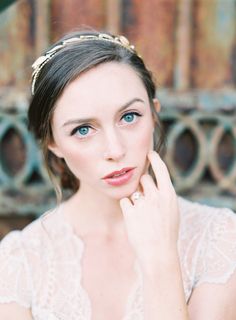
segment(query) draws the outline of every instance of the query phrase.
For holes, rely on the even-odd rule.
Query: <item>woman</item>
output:
[[[162,143],[158,119],[159,103],[155,98],[155,87],[150,73],[135,50],[124,37],[87,31],[69,34],[55,44],[35,62],[32,80],[32,99],[29,110],[29,126],[41,144],[50,175],[53,180],[60,200],[60,185],[67,184],[73,192],[70,198],[60,202],[57,207],[29,225],[22,231],[13,231],[3,239],[0,251],[0,319],[74,320],[103,319],[183,320],[187,319],[202,320],[217,319],[232,320],[236,318],[235,294],[236,290],[236,218],[229,209],[215,209],[177,198],[166,167],[159,155]]]

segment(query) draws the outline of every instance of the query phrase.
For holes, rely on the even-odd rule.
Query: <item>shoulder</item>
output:
[[[46,270],[52,261],[61,257],[62,253],[67,252],[70,247],[73,236],[70,226],[65,223],[62,214],[61,205],[51,210],[44,213],[44,214],[20,231],[12,231],[1,240],[0,245],[0,266],[2,261],[4,261],[5,269],[9,270],[13,268],[17,269],[16,260],[20,267],[20,268],[24,266],[24,272],[38,281],[39,275],[40,273],[43,278],[42,270]]]
[[[22,231],[11,231],[8,235],[4,237],[0,243],[0,303],[6,303],[15,302],[21,306],[29,308],[31,299],[31,293],[29,271],[28,265],[24,249],[22,238]]]
[[[179,198],[180,218],[179,243],[179,249],[180,257],[183,273],[184,282],[188,297],[193,289],[205,283],[212,284],[223,284],[227,282],[235,272],[236,266],[236,215],[232,210],[225,208],[216,208]]]
[[[0,303],[16,303],[23,307],[29,308],[31,304],[33,279],[36,274],[39,278],[41,261],[43,256],[47,256],[50,247],[49,243],[52,236],[51,229],[52,224],[56,225],[55,222],[56,217],[55,214],[55,210],[46,213],[45,216],[37,219],[20,231],[12,231],[3,238],[0,243]]]
[[[21,248],[26,250],[31,248],[32,249],[45,242],[57,232],[57,226],[59,229],[58,208],[54,208],[46,212],[29,224],[23,229],[21,231],[17,230],[14,230],[8,233],[0,242],[0,251],[4,251],[4,250],[12,248],[13,250]]]
[[[232,210],[225,208],[216,208],[188,201],[180,197],[180,213],[181,217],[180,234],[181,243],[184,243],[183,247],[183,251],[189,251],[190,245],[193,250],[191,250],[192,262],[194,265],[194,286],[203,282],[207,282],[224,283],[234,271],[236,267],[236,215]]]
[[[212,280],[214,276],[222,276],[222,282],[225,276],[226,278],[228,273],[233,271],[236,266],[236,215],[232,210],[225,208],[216,208],[185,200],[185,199],[179,197],[179,203],[181,220],[180,227],[180,239],[185,243],[185,247],[195,243],[195,257],[194,257],[196,265],[195,272],[200,277],[201,273],[201,281],[203,281],[203,274],[211,274]]]
[[[6,257],[13,257],[15,258],[19,256],[22,256],[24,252],[27,247],[34,247],[35,241],[37,241],[39,232],[40,226],[39,220],[37,219],[31,223],[21,231],[17,230],[15,230],[10,232],[1,240],[0,245],[0,256],[1,258]],[[35,237],[33,237],[33,234],[35,234]]]
[[[210,206],[196,202],[189,201],[181,197],[178,197],[181,225],[182,229],[189,229],[190,232],[202,231],[204,230],[209,232],[212,231],[212,235],[216,235],[218,232],[222,233],[229,230],[236,231],[236,214],[231,210],[227,208],[219,208]]]
[[[215,208],[200,204],[187,201],[180,198],[180,208],[182,220],[182,229],[181,233],[186,241],[184,247],[185,255],[185,266],[189,272],[189,276],[191,285],[191,294],[189,302],[189,315],[195,319],[211,319],[215,318],[231,320],[235,319],[236,311],[236,306],[234,302],[234,298],[236,290],[236,215],[232,210],[225,208]],[[194,253],[191,251],[194,247]],[[189,264],[187,268],[186,264]]]

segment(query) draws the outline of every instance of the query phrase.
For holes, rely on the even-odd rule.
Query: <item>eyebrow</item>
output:
[[[62,126],[64,127],[68,125],[74,124],[78,124],[83,123],[96,121],[96,118],[82,118],[80,119],[72,119],[65,122]],[[124,104],[121,108],[117,111],[118,113],[125,110],[126,109],[131,105],[136,102],[146,103],[143,100],[139,98],[133,98],[133,99]]]

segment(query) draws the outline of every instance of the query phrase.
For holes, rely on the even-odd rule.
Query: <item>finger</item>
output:
[[[148,157],[150,161],[151,165],[157,181],[159,191],[160,190],[164,190],[170,188],[171,185],[172,187],[172,184],[168,170],[165,164],[156,151],[152,151],[150,153],[149,151]]]
[[[132,205],[131,201],[127,198],[122,198],[120,201],[120,206],[122,210],[123,213],[126,213],[130,211],[132,207]]]
[[[144,195],[147,196],[151,194],[152,194],[157,191],[157,188],[153,179],[150,174],[143,174],[140,179],[140,183],[142,187]]]

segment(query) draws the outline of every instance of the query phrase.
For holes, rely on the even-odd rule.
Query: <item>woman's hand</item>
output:
[[[179,212],[177,199],[175,191],[171,182],[169,174],[166,166],[159,156],[155,151],[150,151],[148,158],[150,162],[157,181],[157,187],[149,174],[144,174],[139,181],[143,190],[143,195],[139,198],[132,201],[127,198],[120,199],[120,205],[123,213],[129,240],[134,249],[138,259],[143,266],[157,263],[168,260],[172,255],[177,253],[177,244],[179,224]]]

